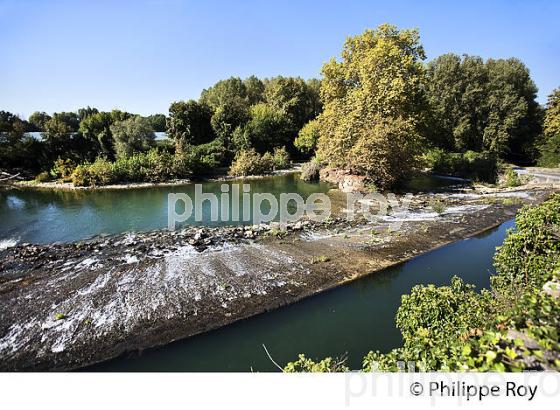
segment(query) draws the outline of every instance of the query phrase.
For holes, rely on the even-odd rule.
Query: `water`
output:
[[[187,193],[194,200],[194,183],[182,186],[155,187],[115,190],[91,190],[65,191],[16,189],[0,190],[0,240],[36,243],[69,242],[83,239],[100,234],[117,234],[130,231],[144,231],[168,227],[168,193]],[[298,193],[304,198],[315,192],[327,193],[331,186],[325,183],[308,183],[301,180],[295,173],[248,180],[252,192],[272,193],[277,199],[282,192]],[[202,207],[202,221],[194,221],[194,215],[183,224],[213,226],[238,223],[228,220],[211,221],[210,202],[205,200]],[[204,182],[202,191],[220,195],[222,182]],[[270,203],[263,201],[261,208],[262,212],[268,213]],[[232,184],[241,184],[243,181],[229,181],[230,189]],[[290,201],[288,209],[293,213],[294,203]],[[183,211],[179,203],[177,207],[178,214]],[[252,224],[252,219],[244,223]]]
[[[361,369],[361,359],[371,350],[387,351],[401,344],[401,335],[395,327],[395,316],[402,294],[409,293],[414,285],[432,283],[438,285],[449,284],[454,274],[482,289],[489,286],[489,277],[493,272],[492,259],[496,246],[501,245],[508,229],[515,225],[512,219],[495,229],[476,237],[460,241],[415,258],[410,261],[289,306],[235,323],[229,326],[162,347],[145,351],[140,355],[132,354],[95,366],[87,370],[103,371],[276,371],[262,348],[263,343],[276,361],[282,364],[296,359],[300,352],[311,358],[320,358],[348,353],[348,365],[353,369]]]

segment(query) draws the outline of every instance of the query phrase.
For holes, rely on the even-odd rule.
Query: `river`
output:
[[[292,305],[238,322],[220,329],[161,347],[119,358],[87,369],[97,371],[275,371],[261,344],[265,344],[273,358],[281,364],[297,359],[298,353],[305,353],[307,357],[318,358],[348,354],[348,364],[351,369],[360,369],[362,357],[370,350],[379,350],[385,352],[401,344],[401,336],[395,325],[395,316],[402,294],[409,293],[414,285],[432,283],[438,285],[448,284],[455,274],[480,289],[489,287],[489,278],[493,271],[492,260],[496,246],[501,245],[508,229],[515,225],[513,219],[481,235],[454,243],[346,285],[304,300]]]

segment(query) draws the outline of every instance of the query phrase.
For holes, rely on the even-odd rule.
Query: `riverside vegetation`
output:
[[[353,174],[365,176],[371,186],[385,189],[410,176],[416,169],[429,168],[436,172],[493,182],[502,162],[556,166],[560,163],[560,90],[554,90],[545,108],[536,103],[537,89],[526,66],[517,58],[484,60],[476,56],[445,54],[427,63],[418,32],[385,24],[347,39],[339,59],[332,59],[322,67],[322,80],[280,76],[266,79],[230,77],[202,91],[199,99],[171,103],[167,116],[160,114],[145,117],[117,110],[105,112],[89,107],[73,112],[45,113],[36,111],[26,121],[8,112],[0,111],[0,168],[9,173],[35,176],[37,181],[62,180],[78,186],[103,185],[124,182],[156,182],[200,176],[229,167],[232,175],[264,174],[286,166],[289,160],[313,160],[304,176],[317,178],[316,168],[326,166],[344,169]],[[153,132],[167,132],[168,139],[156,140]],[[41,139],[29,136],[32,131],[43,133]]]
[[[494,263],[497,274],[491,277],[491,289],[479,292],[456,276],[449,286],[419,285],[414,287],[409,295],[404,295],[396,316],[396,323],[403,336],[403,345],[387,353],[371,352],[363,358],[363,371],[493,371],[560,370],[560,194],[555,194],[552,198],[538,206],[525,208],[516,216],[516,229],[510,232],[495,254]],[[344,361],[331,358],[315,361],[300,354],[299,360],[287,364],[284,370],[288,372],[316,372],[347,371]]]

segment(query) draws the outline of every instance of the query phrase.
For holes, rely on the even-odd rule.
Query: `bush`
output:
[[[523,185],[519,176],[513,169],[509,168],[508,168],[505,174],[505,185],[508,187],[517,187],[521,185]]]
[[[425,154],[424,158],[428,166],[432,168],[432,171],[437,173],[472,179],[476,181],[490,182],[492,183],[496,181],[498,169],[497,158],[494,153],[486,152],[482,152],[468,151],[464,153],[457,153],[447,152],[441,149],[434,149]]]
[[[284,146],[280,148],[278,147],[274,149],[273,159],[274,169],[276,170],[289,168],[290,164],[289,156]]]
[[[38,182],[47,182],[51,180],[51,176],[48,172],[44,171],[43,171],[36,176],[35,181]]]
[[[76,167],[73,172],[71,176],[72,183],[76,186],[89,186],[93,185],[93,180],[89,171],[90,163],[84,163],[86,164],[81,164]]]
[[[556,167],[560,166],[560,134],[552,136],[548,138],[544,144],[539,148],[540,153],[540,157],[538,161],[538,165],[544,167]]]
[[[268,174],[272,172],[274,168],[274,160],[271,154],[268,152],[261,156],[253,149],[241,151],[237,154],[229,170],[229,174],[233,176],[240,176],[257,175]]]
[[[64,160],[59,157],[54,163],[50,173],[53,178],[60,178],[65,182],[69,182],[73,179],[71,177],[73,172],[76,167],[76,165],[72,160],[68,159]]]
[[[302,167],[301,174],[301,178],[305,181],[318,181],[319,179],[319,174],[321,167],[318,161],[313,160],[304,164]]]

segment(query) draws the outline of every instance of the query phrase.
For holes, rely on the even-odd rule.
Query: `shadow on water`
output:
[[[454,243],[354,282],[304,300],[293,305],[253,317],[207,333],[137,354],[133,354],[94,366],[86,370],[97,371],[275,371],[274,366],[263,351],[262,344],[266,345],[274,359],[281,364],[294,360],[299,353],[305,353],[307,357],[320,358],[327,356],[339,356],[347,352],[349,366],[353,369],[360,369],[362,357],[370,350],[387,351],[401,344],[400,332],[395,328],[395,316],[402,294],[407,294],[414,285],[433,283],[437,285],[448,284],[455,274],[480,289],[489,287],[489,277],[493,272],[492,259],[496,246],[501,245],[508,229],[515,225],[512,220],[482,235]]]

